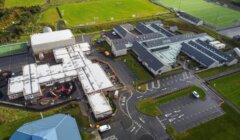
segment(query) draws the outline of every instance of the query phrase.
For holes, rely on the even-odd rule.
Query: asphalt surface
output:
[[[24,53],[22,54],[21,54],[10,56],[0,58],[0,69],[3,70],[8,70],[14,72],[20,72],[22,70],[22,66],[23,66],[30,63],[34,63],[35,61],[34,57],[28,53]]]

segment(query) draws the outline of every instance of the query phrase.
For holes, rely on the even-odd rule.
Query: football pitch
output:
[[[221,6],[214,3],[207,2],[207,0],[156,0],[166,6],[168,6],[185,12],[197,17],[214,26],[218,27],[222,27],[231,26],[236,24],[240,24],[240,12]]]
[[[118,21],[131,19],[144,17],[157,15],[158,14],[169,12],[168,10],[162,7],[155,5],[147,0],[97,0],[93,1],[83,2],[77,3],[65,4],[58,6],[62,15],[68,26],[71,26],[87,24],[96,24],[109,22],[114,21]],[[39,21],[41,23],[49,23],[49,21],[53,24],[55,25],[58,19],[59,20],[60,19],[55,7],[52,7],[43,13]]]
[[[45,3],[47,1],[45,0],[5,0],[4,7],[8,8],[11,7],[28,6],[27,7],[29,6],[40,5],[41,5]]]
[[[240,85],[240,73],[236,73],[231,75],[230,75],[214,80],[210,82],[213,87],[227,99],[240,109],[240,93],[239,89]]]

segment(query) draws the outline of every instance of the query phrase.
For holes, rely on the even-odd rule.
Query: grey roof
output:
[[[122,26],[115,26],[114,28],[117,33],[118,34],[122,37],[125,37],[128,33],[127,29],[126,31]]]
[[[75,119],[68,115],[61,114],[57,114],[46,118],[31,122],[26,124],[21,127],[11,136],[10,140],[69,140],[67,139],[76,140],[81,140],[81,136],[80,136],[78,127]]]
[[[142,61],[143,62],[147,63],[148,67],[153,69],[153,70],[157,71],[163,67],[164,65],[155,57],[145,48],[138,42],[135,41],[133,44],[132,51],[133,49],[133,51]]]
[[[221,56],[221,59],[222,57],[225,61],[230,62],[234,60],[234,58],[223,52],[211,46],[205,42],[203,41],[198,39],[197,42],[202,45],[205,49],[207,49],[212,52],[219,56]]]
[[[162,45],[176,42],[183,41],[190,39],[197,38],[195,37],[200,37],[205,35],[207,34],[184,34],[180,35],[176,35],[172,37],[166,38],[159,38],[152,40],[148,41],[144,41],[145,46],[148,48],[150,48]]]
[[[118,39],[112,40],[112,44],[113,43],[116,50],[119,50],[126,49],[126,46],[124,46],[128,43],[133,43],[135,41],[140,41],[154,39],[159,38],[163,38],[164,36],[158,33],[149,33],[151,34],[147,34],[136,36],[131,36],[127,38]]]
[[[197,23],[201,21],[202,20],[198,18],[187,13],[183,12],[178,12],[180,16],[189,20],[197,24]]]
[[[216,62],[211,58],[203,53],[192,46],[186,43],[182,43],[182,47],[181,50],[184,54],[188,55],[188,56],[196,61],[202,65],[206,67],[208,67]]]
[[[174,34],[170,32],[166,29],[154,23],[150,25],[150,26],[159,32],[167,36],[167,37],[171,37],[175,35]]]
[[[136,30],[143,34],[147,34],[155,32],[153,31],[146,26],[145,24],[141,23],[137,23],[136,28]]]

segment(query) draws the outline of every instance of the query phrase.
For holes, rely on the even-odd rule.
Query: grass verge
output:
[[[237,64],[232,66],[224,66],[216,68],[211,69],[204,71],[203,71],[197,74],[202,78],[204,78],[219,74],[220,73],[226,72],[232,70],[237,69],[235,68],[240,68],[240,63]]]
[[[157,116],[161,115],[161,112],[159,108],[159,105],[166,103],[170,101],[178,99],[184,96],[186,96],[192,94],[192,91],[197,91],[200,95],[200,99],[202,99],[202,101],[205,97],[206,96],[204,92],[201,88],[194,86],[192,86],[188,88],[183,90],[174,92],[168,95],[154,99],[152,98],[145,99],[140,101],[136,104],[136,109],[140,112],[141,112],[146,115],[153,116]]]
[[[217,118],[195,127],[183,133],[172,135],[176,140],[236,140],[240,139],[239,130],[240,132],[240,124],[239,117],[240,119],[240,114],[238,113],[229,106],[228,105],[224,103],[223,105],[222,103],[222,108],[225,112],[225,114],[224,115]]]

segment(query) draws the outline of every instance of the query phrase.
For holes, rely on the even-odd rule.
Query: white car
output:
[[[200,95],[195,91],[194,91],[191,93],[195,96],[193,97],[200,98]]]
[[[99,127],[99,132],[102,133],[111,129],[111,126],[109,125],[103,125]]]

